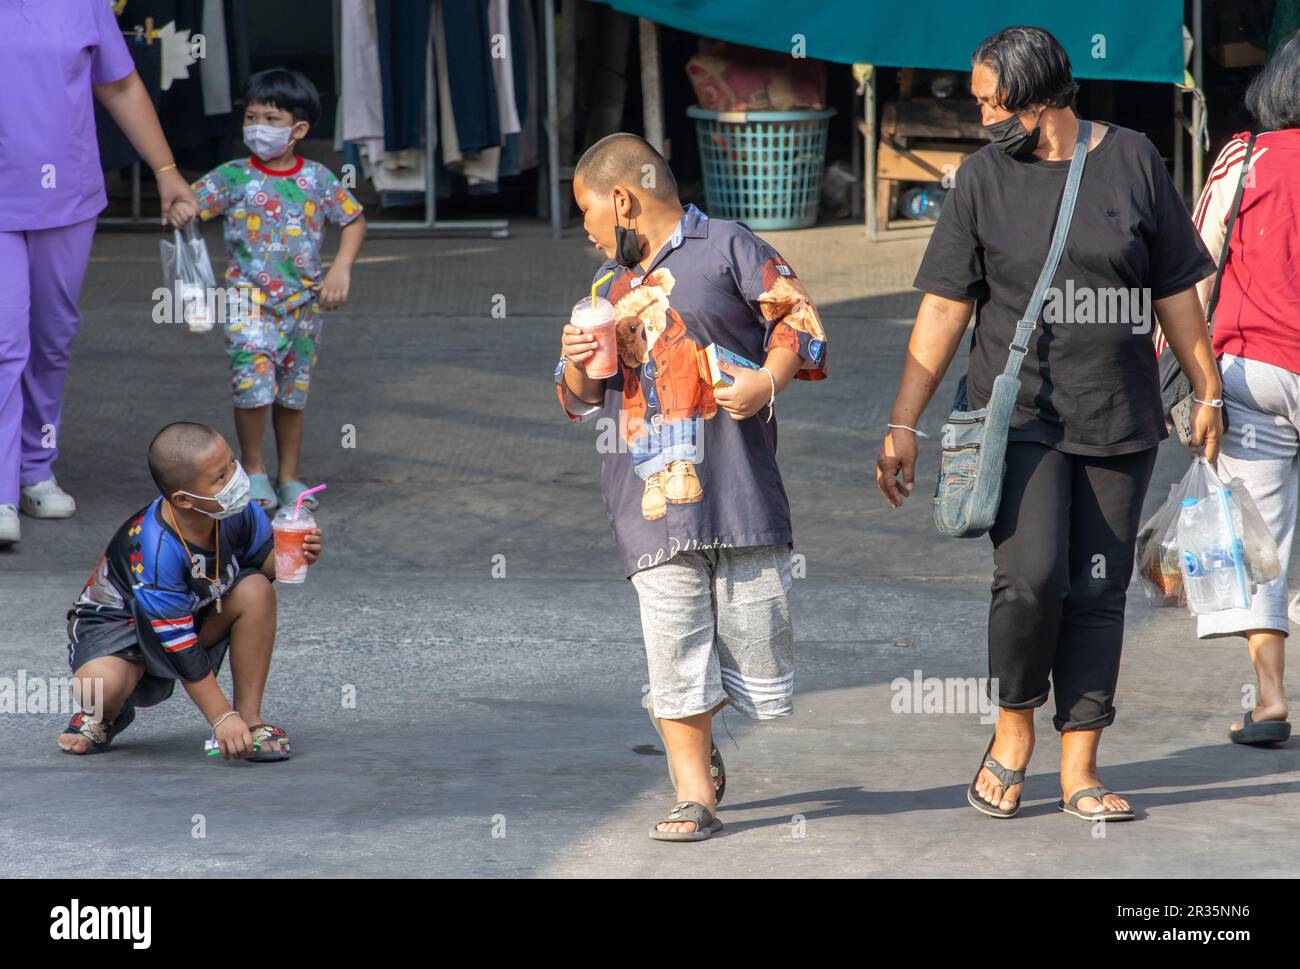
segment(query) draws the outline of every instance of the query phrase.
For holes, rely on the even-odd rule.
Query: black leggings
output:
[[[1056,712],[1053,722],[1059,731],[1102,728],[1115,720],[1114,699],[1122,647],[1126,590],[1132,573],[1135,541],[1143,502],[1158,449],[1117,456],[1091,457],[1064,453],[1037,443],[1013,442],[1007,446],[1006,475],[998,517],[990,533],[994,546],[995,567],[988,630],[990,676],[997,685],[999,706],[1010,709],[1029,709],[1044,705],[1054,684]]]

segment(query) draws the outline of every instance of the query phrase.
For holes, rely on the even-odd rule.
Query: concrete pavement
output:
[[[820,302],[831,341],[831,380],[795,387],[780,400],[781,459],[805,576],[796,581],[797,716],[756,725],[730,714],[719,742],[730,772],[724,835],[704,846],[657,845],[645,833],[672,805],[663,756],[640,706],[645,675],[636,606],[600,504],[594,432],[562,420],[549,382],[563,316],[598,261],[580,240],[552,243],[541,226],[520,222],[511,241],[378,239],[366,244],[349,309],[328,317],[308,421],[303,477],[330,483],[321,511],[327,553],[304,587],[281,590],[281,632],[265,712],[290,732],[296,756],[287,765],[215,764],[200,754],[207,727],[184,695],[143,713],[106,756],[71,759],[54,746],[65,716],[0,713],[0,875],[736,876],[1147,875],[1185,877],[1295,874],[1300,854],[1289,834],[1300,799],[1300,743],[1256,751],[1225,742],[1251,670],[1241,641],[1198,642],[1186,614],[1148,611],[1133,585],[1117,721],[1102,743],[1103,780],[1135,802],[1142,819],[1095,832],[1056,811],[1058,743],[1045,708],[1020,817],[1000,825],[970,810],[963,796],[991,730],[973,713],[892,713],[895,678],[984,676],[990,545],[939,538],[928,519],[936,449],[924,447],[915,498],[895,512],[877,494],[869,477],[918,298],[908,288],[926,236],[911,230],[872,247],[854,225],[771,235]],[[158,272],[156,236],[100,233],[81,303],[87,321],[74,352],[57,475],[82,507],[71,522],[24,521],[24,542],[0,556],[0,676],[66,674],[63,616],[115,526],[152,495],[143,452],[156,428],[172,418],[203,419],[233,436],[220,338],[189,339],[148,319]],[[1186,459],[1166,442],[1147,504],[1151,511]],[[940,425],[959,360],[925,422]]]

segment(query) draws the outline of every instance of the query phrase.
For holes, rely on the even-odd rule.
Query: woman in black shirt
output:
[[[992,536],[995,567],[988,629],[991,688],[1000,707],[995,736],[967,796],[973,807],[993,817],[1010,817],[1018,810],[1023,776],[1034,747],[1033,712],[1055,691],[1055,727],[1062,733],[1061,808],[1081,818],[1132,819],[1129,802],[1100,786],[1096,758],[1102,728],[1113,722],[1125,603],[1142,503],[1164,428],[1152,334],[1154,313],[1196,391],[1193,444],[1214,460],[1221,431],[1220,386],[1195,285],[1215,270],[1155,148],[1141,133],[1094,122],[1080,190],[1064,252],[1020,372],[1021,386],[1009,436],[1003,492]],[[972,88],[992,143],[969,157],[956,177],[914,283],[924,293],[877,466],[877,486],[895,508],[912,489],[917,448],[913,431],[977,310],[966,383],[970,410],[984,407],[1046,258],[1079,126],[1070,106],[1077,90],[1066,53],[1048,32],[1032,27],[1011,27],[985,40],[972,57]]]

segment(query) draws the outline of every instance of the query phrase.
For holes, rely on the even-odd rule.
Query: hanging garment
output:
[[[442,149],[442,160],[448,170],[462,174],[471,186],[495,185],[500,164],[500,148],[496,146],[478,148],[477,152],[465,152],[460,139],[460,112],[474,111],[474,104],[456,102],[455,87],[450,80],[453,67],[447,50],[456,43],[455,38],[448,38],[445,18],[449,5],[436,0],[434,5],[433,62],[437,70],[438,104],[438,142]],[[464,126],[471,131],[485,130],[487,123],[484,117],[475,114]],[[490,83],[487,87],[491,88],[491,69],[482,64]],[[497,121],[494,102],[490,121]],[[478,109],[486,109],[486,103],[480,103]],[[486,9],[483,23],[486,28]]]
[[[520,133],[521,125],[515,102],[515,90],[513,74],[513,43],[509,11],[509,0],[489,0],[488,15],[488,24],[490,35],[490,59],[498,107],[498,118],[501,136]]]
[[[539,115],[541,102],[544,96],[542,76],[539,66],[541,62],[533,0],[517,0],[517,6],[522,7],[521,19],[526,43],[521,53],[524,63],[522,67],[516,63],[515,75],[517,80],[522,79],[523,94],[516,93],[517,104],[523,112],[521,119],[523,128],[520,138],[520,157],[519,166],[521,170],[535,169],[539,164]]]
[[[427,47],[431,15],[430,0],[375,0],[375,11],[384,123],[385,148],[391,151],[421,147],[422,141]]]
[[[520,131],[507,135],[503,146],[499,173],[501,177],[518,175],[526,168],[535,166],[535,134],[534,130],[533,165],[524,165],[524,157],[529,134],[528,127],[530,123],[529,112],[532,107],[529,96],[531,59],[529,51],[531,24],[527,21],[531,14],[527,0],[509,0],[510,48],[514,98],[516,111],[520,124]],[[534,115],[530,122],[535,125],[536,120]]]
[[[384,111],[382,98],[378,40],[373,5],[365,0],[342,0],[340,35],[342,83],[341,87],[342,121],[341,132],[343,140],[355,142],[384,141]]]
[[[202,12],[202,33],[205,45],[204,57],[199,68],[205,115],[226,115],[232,110],[229,55],[226,39],[224,0],[204,0]]]
[[[440,4],[445,54],[441,58],[449,78],[459,153],[466,156],[474,155],[487,148],[497,147],[502,143],[495,81],[491,61],[491,40],[488,27],[488,0],[442,0]]]
[[[195,160],[183,150],[203,146],[208,150],[213,138],[213,126],[205,113],[203,88],[192,64],[182,68],[180,63],[189,53],[188,38],[203,29],[203,0],[129,0],[119,21],[124,31],[143,24],[150,16],[160,33],[171,25],[170,38],[162,52],[163,59],[171,58],[172,69],[160,78],[161,93],[158,105],[159,119],[170,146],[183,166]],[[184,43],[178,38],[185,31],[190,32]],[[164,87],[164,80],[169,72],[172,80]],[[155,40],[153,46],[158,46],[161,40]]]
[[[96,100],[94,109],[101,167],[106,171],[114,171],[128,167],[141,159],[133,147],[105,109]],[[159,108],[161,71],[161,48],[159,44],[147,45],[141,40],[128,39],[126,46],[156,112]]]

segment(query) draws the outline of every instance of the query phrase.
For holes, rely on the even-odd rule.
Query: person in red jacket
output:
[[[1286,576],[1300,490],[1300,271],[1300,105],[1300,38],[1298,34],[1281,48],[1249,88],[1246,103],[1260,130],[1251,155],[1231,239],[1226,239],[1226,225],[1245,159],[1250,133],[1237,134],[1227,145],[1214,165],[1195,212],[1195,221],[1208,250],[1217,258],[1225,245],[1229,247],[1213,321],[1213,347],[1222,375],[1226,431],[1218,460],[1223,479],[1242,478],[1278,543],[1282,574],[1256,592],[1249,608],[1224,611],[1197,617],[1199,638],[1246,637],[1258,685],[1251,709],[1229,729],[1233,742],[1257,745],[1280,742],[1289,738],[1288,707],[1283,686],[1284,644],[1288,631]],[[1207,301],[1214,277],[1200,283],[1202,302]]]

